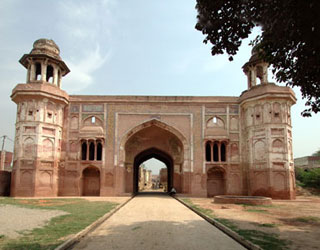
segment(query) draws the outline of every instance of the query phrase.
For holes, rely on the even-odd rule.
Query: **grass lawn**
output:
[[[230,229],[237,233],[241,236],[255,244],[266,250],[278,250],[287,249],[288,243],[286,240],[279,239],[278,235],[271,233],[267,233],[263,231],[242,229],[237,226],[231,221],[227,219],[223,218],[219,218],[215,216],[213,210],[203,208],[195,204],[189,199],[183,198],[182,200],[191,207],[197,211],[219,222]],[[265,213],[269,211],[258,209],[246,209],[247,212]],[[261,224],[265,227],[275,227],[275,224]],[[258,208],[264,206],[255,206]],[[254,206],[247,206],[251,208]]]
[[[0,249],[24,249],[28,250],[43,249],[54,249],[66,239],[66,236],[77,233],[114,208],[118,204],[105,201],[96,201],[94,202],[83,199],[21,199],[5,198],[0,200],[0,204],[7,204],[19,206],[27,208],[47,209],[54,210],[59,210],[67,212],[69,214],[56,217],[50,220],[50,222],[45,226],[41,228],[37,228],[27,232],[23,233],[21,237],[15,239],[11,239],[2,235],[0,238]]]

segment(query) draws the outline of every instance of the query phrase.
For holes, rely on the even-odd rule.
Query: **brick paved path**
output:
[[[232,239],[204,220],[196,214],[171,197],[163,195],[147,194],[149,195],[141,195],[137,196],[87,236],[72,249],[118,249],[155,250],[162,249],[185,250],[192,249],[199,250],[214,249],[229,250],[245,249]]]

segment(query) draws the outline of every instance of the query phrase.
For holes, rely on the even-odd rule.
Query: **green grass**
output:
[[[288,246],[289,242],[281,239],[279,239],[278,235],[264,232],[257,230],[246,230],[238,229],[236,232],[243,237],[248,240],[266,250],[281,250],[288,249]]]
[[[320,222],[320,217],[310,216],[306,216],[304,217],[298,217],[293,219],[296,221],[306,223],[315,223]]]
[[[45,226],[41,228],[36,228],[31,231],[23,232],[21,237],[15,239],[11,239],[7,237],[0,237],[0,249],[24,249],[28,250],[49,249],[53,249],[63,242],[63,240],[67,235],[75,234],[83,229],[108,212],[118,204],[107,202],[91,202],[84,199],[18,199],[6,198],[4,199],[0,199],[0,204],[9,204],[34,209],[32,208],[42,209],[59,210],[67,212],[69,214],[55,217]]]
[[[289,242],[285,240],[279,239],[278,235],[257,230],[247,230],[241,229],[231,221],[227,219],[223,218],[219,218],[215,217],[213,211],[209,209],[202,208],[197,205],[193,204],[191,200],[184,198],[183,201],[191,207],[201,213],[202,213],[215,220],[237,233],[241,236],[264,249],[265,250],[283,250],[288,248]],[[266,227],[275,227],[275,224],[261,224],[261,226]],[[253,212],[264,212],[268,210],[257,210]],[[250,209],[253,210],[255,209]]]
[[[260,209],[246,209],[245,211],[249,212],[262,213],[270,213],[266,210]]]
[[[215,218],[215,217],[212,210],[210,209],[206,209],[194,204],[190,199],[184,198],[180,200],[184,201],[187,204],[192,208],[201,213],[204,214],[210,218]]]
[[[258,224],[259,227],[262,227],[273,228],[277,227],[277,225],[273,223],[265,223],[261,224]]]

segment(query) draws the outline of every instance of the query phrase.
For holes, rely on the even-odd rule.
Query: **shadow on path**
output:
[[[151,192],[147,191],[149,192],[140,192],[136,193],[136,196],[148,196],[157,197],[166,196],[170,196],[168,192],[151,191],[149,191]]]
[[[73,249],[130,249],[134,250],[149,249],[157,250],[168,249],[173,249],[177,250],[182,249],[187,250],[192,249],[199,250],[216,249],[227,250],[245,249],[233,240],[226,240],[227,236],[222,234],[210,226],[212,228],[203,227],[207,222],[200,220],[185,221],[179,222],[154,220],[156,221],[139,222],[127,225],[122,225],[114,226],[100,230],[98,236],[97,234],[93,235],[91,234],[82,240],[79,244],[75,245]]]

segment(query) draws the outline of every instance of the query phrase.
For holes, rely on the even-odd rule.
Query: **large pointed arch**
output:
[[[116,160],[115,165],[120,165],[118,166],[124,167],[125,165],[125,145],[128,140],[134,135],[138,132],[148,127],[155,126],[156,126],[165,130],[171,133],[177,137],[179,139],[183,146],[184,158],[184,165],[186,168],[188,164],[189,166],[190,154],[190,149],[189,144],[187,140],[183,134],[178,130],[170,125],[157,119],[152,119],[141,123],[133,128],[132,128],[125,133],[121,139],[118,148],[118,156],[119,156]],[[117,159],[119,159],[118,161],[117,163]]]

